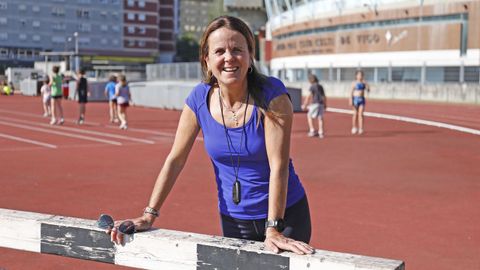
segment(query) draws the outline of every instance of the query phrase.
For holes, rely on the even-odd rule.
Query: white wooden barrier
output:
[[[147,232],[137,233],[129,237],[127,245],[117,246],[110,242],[109,236],[102,230],[96,227],[94,220],[90,220],[68,217],[4,209],[0,209],[0,247],[50,254],[146,269],[173,269],[177,270],[210,269],[259,269],[263,270],[278,269],[308,270],[312,269],[345,270],[403,270],[405,265],[402,261],[318,250],[312,255],[299,256],[286,251],[278,255],[264,250],[263,243],[243,240],[160,229],[154,229]]]

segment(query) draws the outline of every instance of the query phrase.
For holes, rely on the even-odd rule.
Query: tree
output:
[[[198,61],[199,55],[199,44],[197,40],[192,36],[187,34],[182,36],[178,39],[177,40],[175,61],[178,62],[194,62]]]

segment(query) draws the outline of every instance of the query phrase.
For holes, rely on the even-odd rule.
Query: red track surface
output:
[[[480,269],[480,181],[480,137],[444,129],[376,118],[367,118],[366,133],[362,136],[350,136],[350,115],[326,113],[327,137],[323,140],[306,138],[306,115],[298,112],[295,116],[291,153],[297,171],[308,192],[313,221],[313,234],[312,243],[316,248],[405,260],[407,269]],[[170,148],[180,112],[134,107],[129,108],[129,131],[121,131],[107,123],[107,105],[103,103],[88,103],[86,125],[80,127],[73,124],[77,111],[77,104],[71,101],[64,102],[67,122],[63,127],[41,126],[49,121],[41,116],[41,102],[39,97],[0,96],[0,133],[58,145],[56,150],[0,137],[0,208],[5,208],[96,219],[100,213],[109,213],[118,219],[137,216],[146,204],[154,181]],[[155,226],[165,228],[209,234],[220,234],[213,170],[203,148],[202,141],[197,141],[186,165]],[[424,104],[412,104],[400,102],[377,102],[368,100],[367,111],[395,114],[445,122],[480,129],[480,106]],[[121,269],[117,266],[0,248],[0,269]],[[131,138],[153,140],[155,144],[149,144],[88,134],[82,135],[122,142],[120,146],[24,129],[24,126],[80,134],[75,129],[127,136]],[[346,100],[330,100],[330,107],[346,107]]]

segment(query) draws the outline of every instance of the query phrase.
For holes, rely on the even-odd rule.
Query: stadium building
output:
[[[480,83],[480,0],[461,1],[457,0],[373,0],[369,1],[347,0],[264,0],[269,20],[267,26],[267,38],[270,42],[271,51],[266,54],[272,75],[277,76],[288,82],[296,82],[305,81],[308,73],[314,73],[323,81],[353,81],[355,70],[360,68],[365,71],[366,79],[374,83],[389,82],[400,82],[433,83],[453,82]]]

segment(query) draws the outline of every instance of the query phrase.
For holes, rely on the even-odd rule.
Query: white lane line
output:
[[[0,137],[1,137],[12,140],[28,143],[40,146],[44,146],[43,147],[56,149],[57,147],[58,146],[46,143],[45,143],[38,141],[28,139],[15,136],[7,135],[9,134],[0,133]]]
[[[129,130],[136,132],[157,135],[166,137],[175,138],[175,133],[163,132],[159,131],[155,131],[146,129],[134,128],[129,128]],[[203,138],[199,136],[197,136],[196,141],[203,141]],[[117,128],[119,127],[111,126],[105,126],[106,128],[110,128],[112,129]]]
[[[95,135],[100,136],[112,138],[119,139],[127,140],[141,143],[150,144],[154,144],[155,142],[151,140],[140,139],[126,136],[108,133],[106,133],[95,131],[86,130],[82,129],[63,126],[52,126],[48,124],[39,123],[30,121],[0,117],[0,119],[7,120],[5,121],[10,121],[22,123],[33,125],[41,126],[63,130],[66,130],[75,132],[79,133]]]
[[[107,140],[91,137],[80,135],[63,132],[47,129],[33,127],[20,124],[8,123],[9,122],[0,121],[0,124],[24,129],[32,130],[40,132],[48,133],[63,136],[69,137],[86,140],[98,142],[103,143],[120,146],[122,143],[115,141]]]
[[[457,131],[476,135],[480,135],[480,130],[449,124],[440,122],[421,119],[414,118],[410,117],[379,113],[369,112],[364,112],[365,117],[366,116],[385,119],[400,121],[418,124],[423,125],[431,126],[453,130]],[[349,114],[353,114],[352,110],[343,109],[337,108],[327,108],[327,111],[331,112]]]

